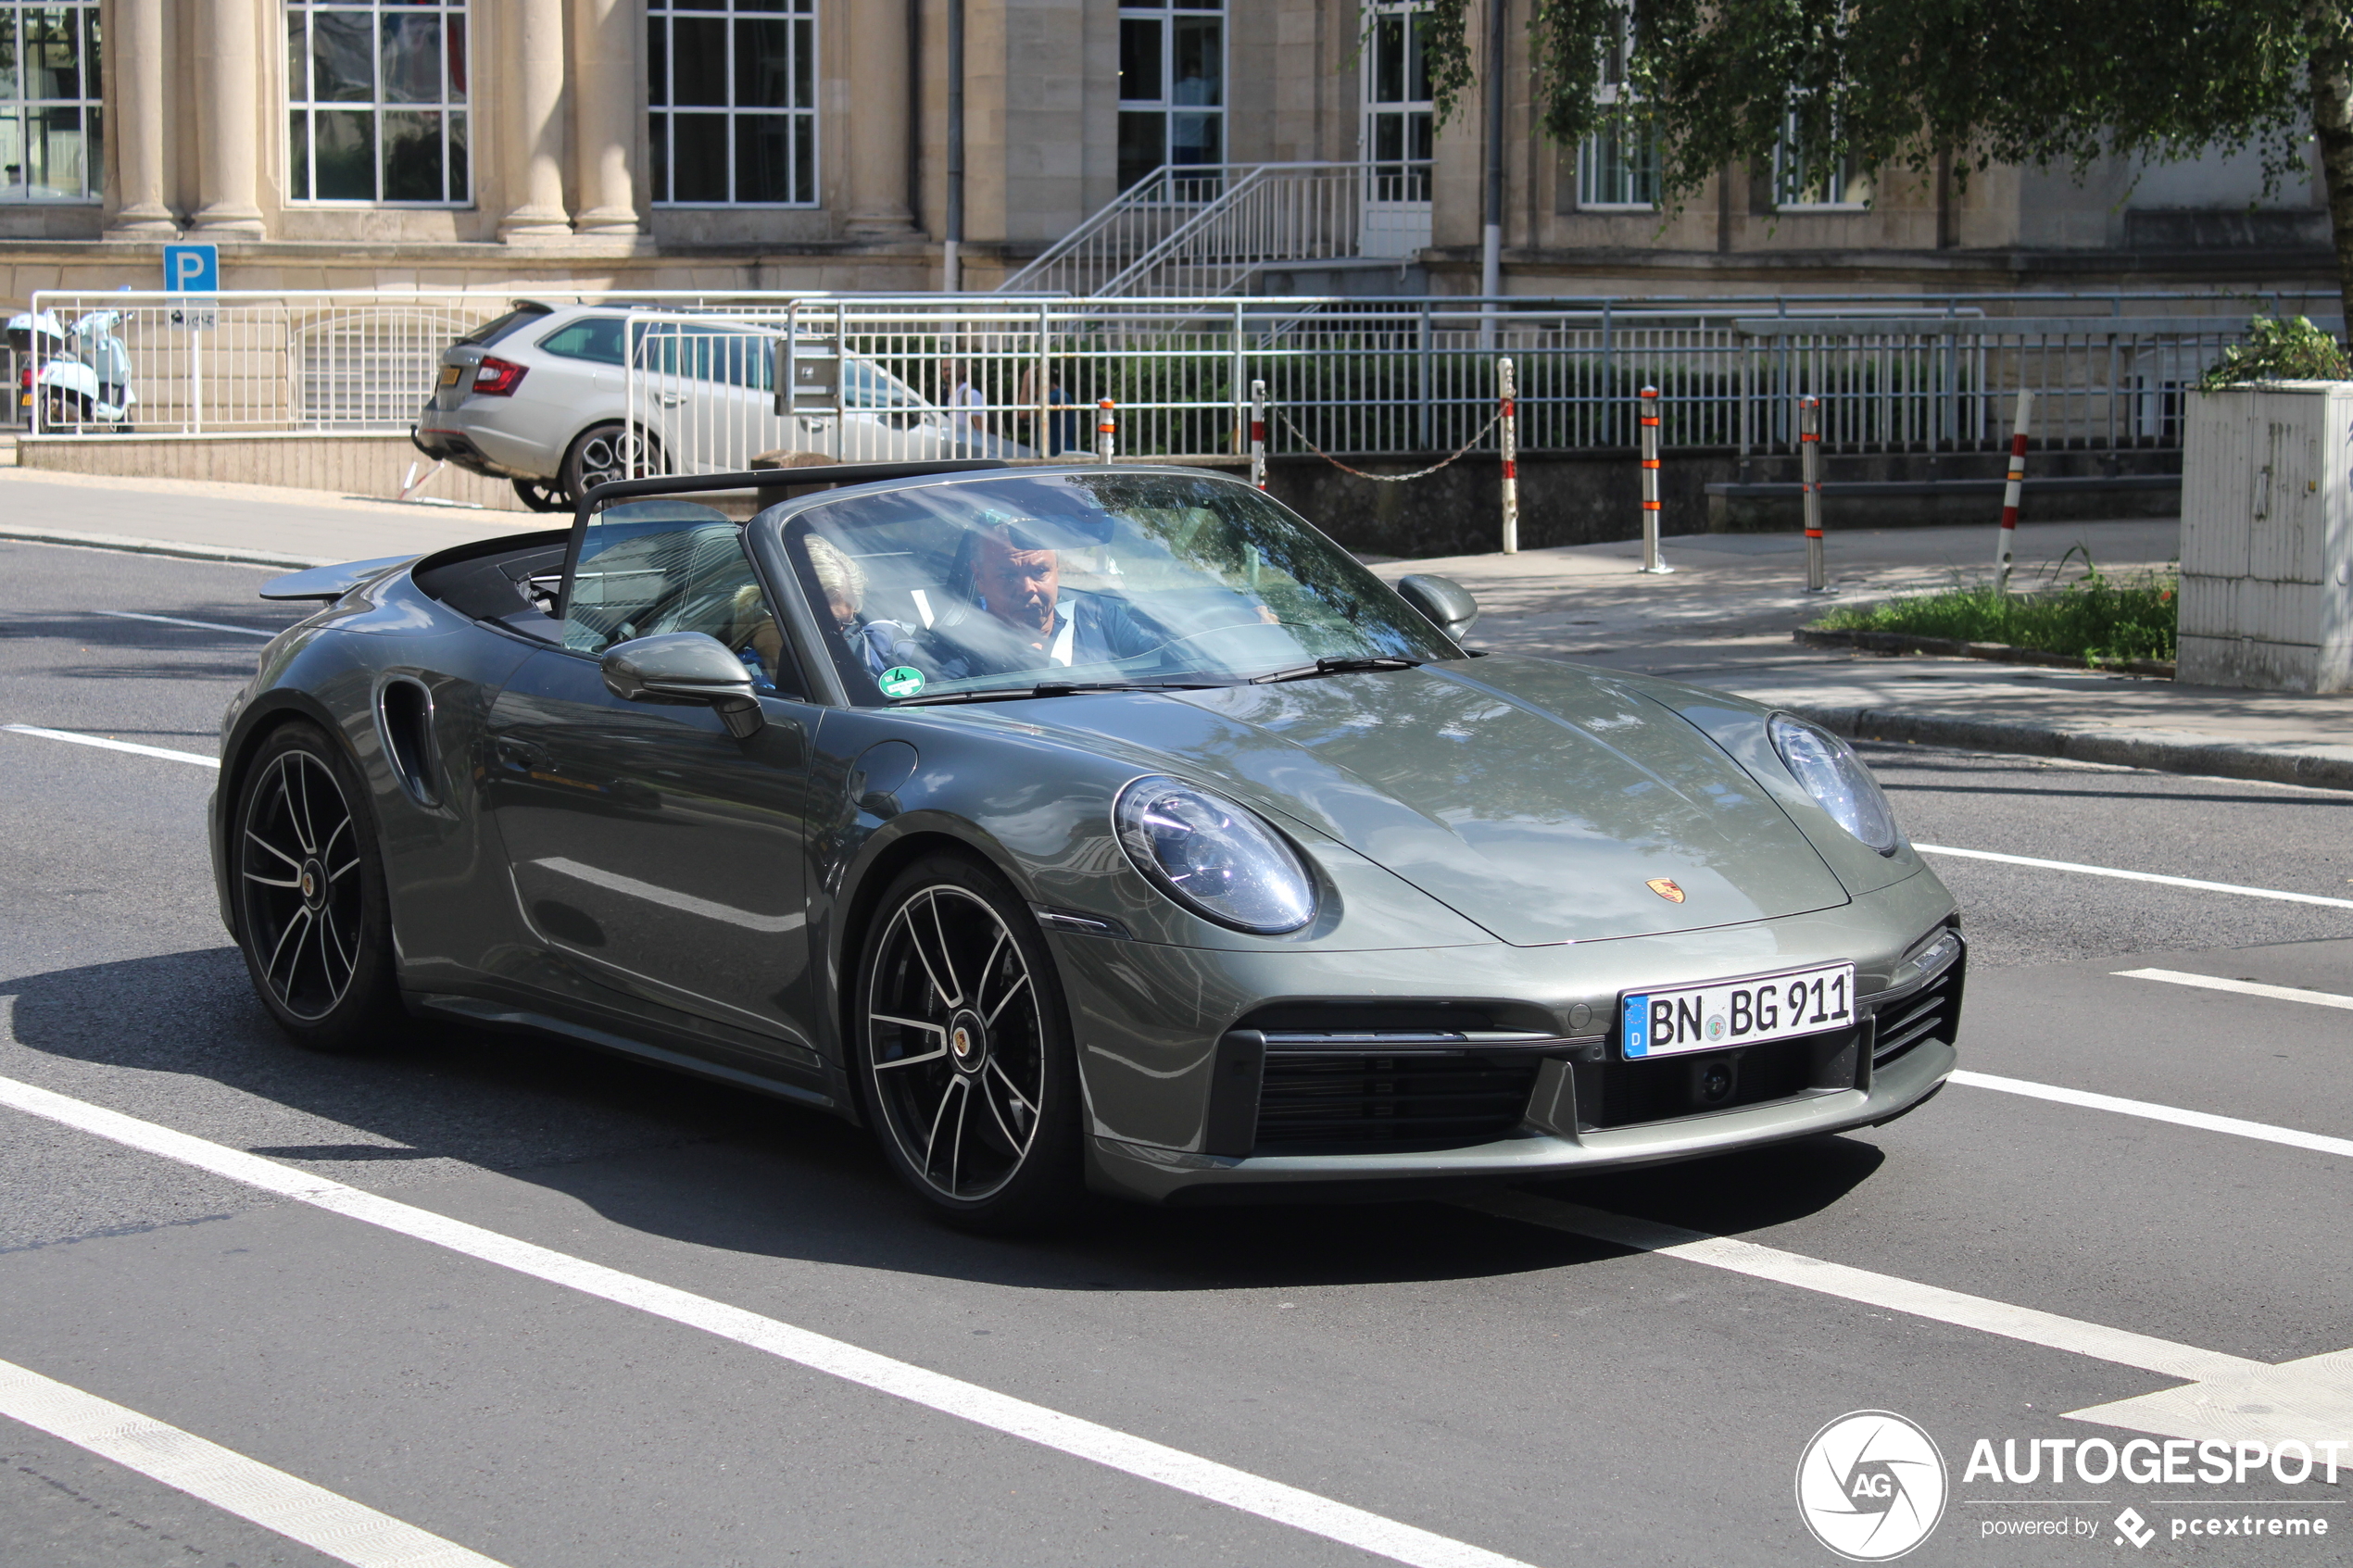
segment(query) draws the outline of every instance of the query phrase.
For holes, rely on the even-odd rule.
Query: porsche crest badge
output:
[[[1648,880],[1646,884],[1653,892],[1672,903],[1680,904],[1685,901],[1686,895],[1676,882],[1667,878],[1656,878]]]

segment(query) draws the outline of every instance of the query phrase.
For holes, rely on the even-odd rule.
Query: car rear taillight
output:
[[[495,357],[484,357],[479,363],[471,390],[474,395],[510,395],[518,387],[527,372],[527,367]]]

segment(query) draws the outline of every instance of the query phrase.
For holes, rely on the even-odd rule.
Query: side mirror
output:
[[[757,733],[765,722],[749,671],[739,659],[713,637],[700,633],[673,633],[640,638],[609,647],[600,659],[600,672],[609,691],[629,701],[709,706],[714,709],[733,737],[745,740]]]
[[[1401,578],[1395,585],[1399,595],[1450,637],[1459,642],[1476,621],[1480,611],[1474,595],[1447,577],[1429,574],[1414,574]]]

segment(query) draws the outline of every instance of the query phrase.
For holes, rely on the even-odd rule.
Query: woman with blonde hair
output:
[[[812,570],[838,631],[853,648],[869,673],[877,674],[900,661],[892,651],[910,635],[904,626],[893,621],[866,619],[862,612],[867,586],[866,573],[861,563],[826,537],[812,532],[806,536],[805,546]]]

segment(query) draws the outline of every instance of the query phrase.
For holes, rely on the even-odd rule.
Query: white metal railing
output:
[[[1272,452],[1379,458],[1448,452],[1472,439],[1492,414],[1495,355],[1516,358],[1523,453],[1626,448],[1634,439],[1633,395],[1645,383],[1661,388],[1665,445],[1776,456],[1795,450],[1789,411],[1801,393],[1822,398],[1825,449],[1836,453],[1993,451],[2003,445],[2015,391],[2036,392],[2035,443],[2104,450],[2178,446],[2183,394],[2259,308],[2334,322],[2334,295],[2150,294],[1912,296],[1846,295],[1734,298],[1048,298],[680,294],[627,296],[636,359],[627,377],[630,417],[663,467],[686,472],[740,468],[761,451],[801,451],[849,460],[983,454],[1048,457],[1091,449],[1098,399],[1114,399],[1122,455],[1202,460],[1238,457],[1251,383],[1268,385]],[[35,439],[107,441],[117,429],[203,435],[406,433],[429,393],[442,350],[524,295],[554,302],[605,295],[522,288],[465,293],[357,291],[336,294],[42,294],[34,307],[69,328],[94,314],[111,318],[63,346],[100,360],[98,336],[117,339],[118,403],[44,419]],[[35,344],[28,367],[37,372],[64,367],[65,354]],[[774,377],[779,356],[794,375],[780,408]]]
[[[2244,334],[2248,302],[2219,295],[1997,296],[1923,302],[1855,296],[1749,302],[1221,298],[1003,301],[936,297],[826,299],[691,320],[658,311],[633,317],[632,417],[661,467],[685,473],[740,470],[761,452],[798,451],[846,461],[958,456],[1090,457],[1098,400],[1112,399],[1121,457],[1232,461],[1245,452],[1249,387],[1263,380],[1270,400],[1269,451],[1375,458],[1445,452],[1477,440],[1494,409],[1496,356],[1515,358],[1521,453],[1630,447],[1639,389],[1659,387],[1665,445],[1771,456],[1795,452],[1794,398],[1809,393],[1822,399],[1825,450],[1837,454],[1994,452],[2006,444],[2009,404],[2020,385],[2037,392],[2036,445],[2106,451],[2179,446],[2183,389]]]
[[[228,291],[206,295],[147,291],[35,293],[28,315],[55,326],[24,332],[19,366],[31,369],[33,383],[14,389],[20,421],[41,434],[93,435],[122,433],[210,434],[289,433],[396,433],[409,430],[432,389],[441,355],[452,343],[529,298],[553,305],[600,302],[614,295],[568,285],[520,285],[496,290]],[[621,297],[689,310],[783,303],[803,295],[784,292],[632,291]],[[120,370],[120,379],[83,372]],[[119,384],[128,399],[108,395]]]
[[[1244,165],[1164,166],[1114,200],[1002,284],[999,292],[1042,291],[1096,297],[1219,297],[1239,291],[1270,268],[1346,259],[1407,260],[1429,244],[1429,203],[1403,199],[1405,191],[1426,189],[1424,167],[1338,162],[1300,162]]]

